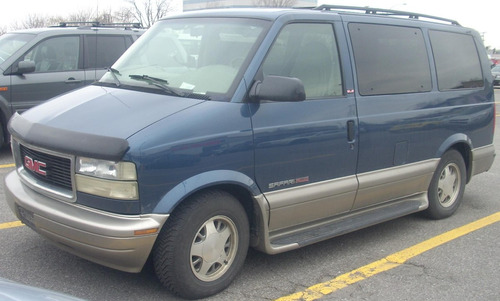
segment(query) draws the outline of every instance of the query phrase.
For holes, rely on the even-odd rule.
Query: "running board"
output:
[[[279,253],[283,251],[299,248],[311,244],[338,236],[403,216],[423,210],[427,207],[427,200],[425,196],[424,199],[413,199],[395,203],[372,209],[360,211],[343,216],[317,226],[306,228],[308,229],[285,234],[281,233],[270,238],[272,253]]]

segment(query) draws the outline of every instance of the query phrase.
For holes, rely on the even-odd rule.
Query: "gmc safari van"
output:
[[[477,174],[488,170],[494,159],[494,95],[488,58],[478,33],[451,20],[404,12],[366,8],[323,6],[313,9],[223,9],[184,13],[159,21],[128,49],[98,83],[56,98],[12,118],[9,124],[16,167],[5,179],[8,204],[21,221],[66,251],[103,265],[128,272],[140,272],[150,255],[159,281],[184,298],[202,298],[225,289],[241,270],[249,247],[271,254],[288,251],[381,222],[421,211],[435,220],[451,216],[460,206],[466,183]]]

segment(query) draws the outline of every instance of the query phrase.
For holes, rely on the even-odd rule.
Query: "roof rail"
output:
[[[73,21],[69,22],[61,22],[57,25],[50,26],[53,27],[96,27],[117,28],[131,28],[138,29],[143,28],[141,24],[139,23],[102,23],[98,21]]]
[[[330,5],[324,4],[312,9],[319,10],[327,11],[338,10],[342,10],[363,11],[367,14],[381,15],[386,16],[407,16],[411,19],[418,19],[422,18],[436,20],[449,23],[453,25],[461,25],[455,20],[444,18],[428,15],[423,14],[404,11],[385,9],[366,7],[348,6]]]

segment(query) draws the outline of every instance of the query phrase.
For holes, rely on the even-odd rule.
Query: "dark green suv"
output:
[[[136,24],[114,24],[110,25],[95,23],[79,25],[67,23],[62,23],[58,26],[9,32],[0,37],[0,147],[8,142],[6,127],[7,122],[14,112],[22,112],[55,96],[87,85],[99,79],[116,60],[144,31]]]

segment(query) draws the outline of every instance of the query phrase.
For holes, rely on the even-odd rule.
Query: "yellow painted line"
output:
[[[0,225],[0,230],[12,228],[23,226],[25,225],[20,221],[14,221],[16,222],[12,222],[2,223]]]
[[[380,273],[397,267],[403,264],[408,260],[423,253],[462,236],[492,224],[500,221],[500,211],[489,216],[442,234],[403,250],[390,255],[384,258],[337,277],[329,281],[314,285],[300,292],[287,296],[281,297],[275,301],[308,300],[307,301],[319,299],[336,291]]]
[[[8,168],[15,167],[15,164],[13,163],[11,164],[6,164],[0,165],[0,169],[3,168]]]

